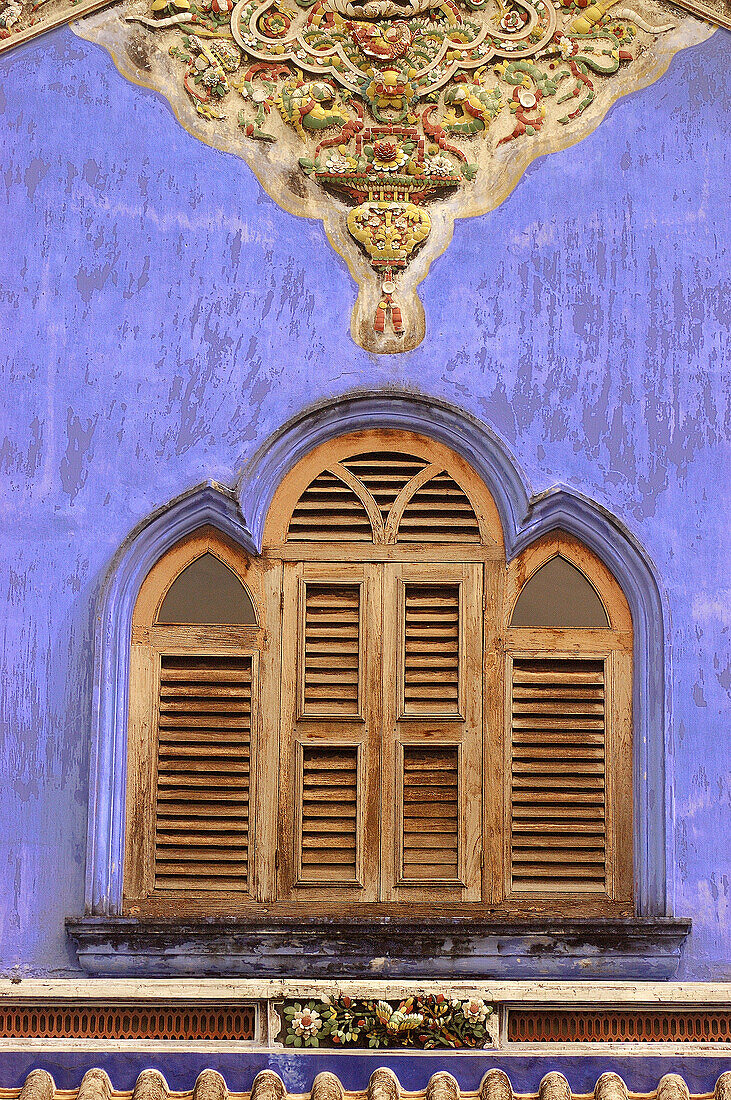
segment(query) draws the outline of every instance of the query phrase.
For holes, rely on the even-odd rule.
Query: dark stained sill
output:
[[[580,918],[382,917],[245,919],[153,919],[91,917],[67,920],[67,928],[84,971],[97,976],[214,976],[274,978],[386,978],[502,979],[575,978],[660,980],[673,978],[691,920],[668,918]]]

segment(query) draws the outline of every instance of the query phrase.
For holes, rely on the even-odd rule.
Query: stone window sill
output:
[[[464,979],[575,978],[665,980],[674,977],[691,920],[668,918],[578,918],[378,917],[258,919],[153,919],[89,917],[67,920],[67,931],[75,946],[82,969],[96,976],[218,976],[272,978],[423,978]]]

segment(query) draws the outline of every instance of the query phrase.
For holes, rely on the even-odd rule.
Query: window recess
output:
[[[328,442],[293,468],[275,495],[265,527],[262,555],[253,558],[208,527],[188,537],[159,559],[142,585],[134,612],[132,637],[124,911],[131,916],[239,916],[337,913],[511,919],[523,916],[630,917],[633,913],[632,713],[632,624],[626,599],[609,571],[584,545],[560,532],[540,539],[507,564],[495,502],[466,462],[437,443],[404,433],[366,432]]]

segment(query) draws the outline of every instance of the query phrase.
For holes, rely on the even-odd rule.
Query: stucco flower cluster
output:
[[[494,1009],[481,998],[448,998],[443,995],[417,994],[398,1002],[351,998],[344,994],[305,1002],[287,1002],[282,1009],[285,1045],[299,1047],[318,1047],[403,1048],[431,1049],[440,1047],[449,1049],[480,1048],[491,1044],[487,1022]]]
[[[294,1012],[291,1023],[291,1029],[295,1035],[308,1039],[315,1037],[322,1027],[322,1020],[320,1014],[313,1008],[304,1008]]]
[[[491,1013],[492,1009],[481,998],[461,1001],[457,1000],[452,1000],[452,1005],[460,1010],[466,1019],[475,1022],[484,1022]]]

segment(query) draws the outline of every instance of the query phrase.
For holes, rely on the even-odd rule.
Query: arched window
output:
[[[535,542],[507,570],[506,688],[509,773],[509,836],[508,899],[516,905],[525,897],[530,904],[586,906],[589,899],[626,907],[632,900],[632,625],[628,604],[615,579],[594,555],[574,539],[558,533]]]
[[[264,635],[258,624],[259,569],[250,567],[246,554],[211,529],[204,529],[175,546],[150,572],[140,591],[133,617],[130,701],[125,899],[128,910],[144,905],[150,913],[176,911],[179,902],[198,895],[215,899],[251,897],[255,788],[253,768],[258,734],[257,710],[260,693],[259,661]]]
[[[318,447],[285,476],[270,506],[260,556],[253,559],[210,530],[197,533],[163,556],[142,585],[134,615],[125,909],[134,913],[237,913],[265,901],[271,911],[337,912],[344,903],[376,912],[458,905],[460,912],[632,913],[631,696],[631,619],[620,588],[598,559],[568,535],[544,537],[507,565],[498,513],[489,491],[464,459],[432,440],[402,432],[378,430],[345,436]]]

